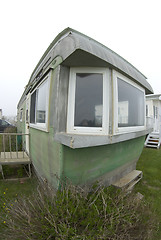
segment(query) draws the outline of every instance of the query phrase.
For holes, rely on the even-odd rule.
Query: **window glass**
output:
[[[36,122],[39,123],[45,123],[46,121],[46,102],[47,86],[47,82],[46,82],[42,85],[41,85],[37,91],[37,100],[36,115]]]
[[[126,127],[139,126],[143,126],[144,124],[144,94],[142,91],[128,83],[119,78],[117,78],[118,82],[118,127]]]
[[[36,91],[31,95],[31,99],[30,114],[30,123],[35,123],[35,114],[36,100]]]
[[[146,105],[146,117],[148,117],[148,105]]]
[[[87,127],[102,127],[103,106],[103,74],[99,73],[77,73],[76,76],[76,81],[75,102],[75,109],[74,126]]]
[[[22,121],[23,115],[23,108],[21,108],[19,112],[19,120]]]
[[[156,120],[158,117],[158,107],[156,107]]]
[[[26,122],[28,122],[28,108],[26,111]]]
[[[30,125],[33,127],[44,129],[48,128],[47,127],[46,122],[47,124],[47,111],[48,97],[49,92],[48,85],[48,77],[50,75],[46,75],[48,76],[44,79],[45,80],[42,84],[38,86],[31,96],[30,109],[30,123],[35,125]],[[26,122],[28,118],[28,111],[26,111]]]
[[[153,112],[154,118],[156,118],[157,120],[158,116],[158,108],[155,106],[153,106]]]

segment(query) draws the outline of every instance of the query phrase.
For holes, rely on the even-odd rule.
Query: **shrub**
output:
[[[44,184],[39,186],[36,193],[33,194],[30,198],[24,197],[19,198],[13,205],[8,204],[10,207],[5,222],[5,230],[1,237],[15,240],[24,239],[32,240],[41,239],[54,239],[58,240],[71,239],[87,240],[86,239],[94,240],[98,239],[115,240],[150,239],[150,235],[153,228],[152,216],[148,207],[145,203],[141,202],[135,200],[134,195],[126,195],[111,187],[106,188],[104,187],[93,186],[90,192],[86,192],[82,189],[71,184],[64,185],[61,190],[55,191]]]

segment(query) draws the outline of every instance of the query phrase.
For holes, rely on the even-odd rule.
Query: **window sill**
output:
[[[49,132],[47,128],[45,127],[40,126],[35,124],[30,124],[29,127],[32,128],[46,132]]]
[[[64,145],[74,149],[77,148],[83,148],[88,147],[105,145],[112,144],[128,140],[143,136],[147,135],[148,134],[153,130],[151,129],[148,129],[140,131],[126,133],[122,133],[115,135],[90,135],[74,134],[60,133],[56,133],[54,137],[54,140]]]

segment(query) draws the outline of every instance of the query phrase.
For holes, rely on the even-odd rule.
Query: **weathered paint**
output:
[[[144,145],[145,137],[136,138],[131,140],[118,143],[114,144],[111,144],[103,146],[93,147],[78,149],[72,149],[68,147],[64,146],[63,171],[64,176],[70,179],[73,183],[78,184],[80,183],[83,184],[87,182],[92,182],[98,179],[104,175],[109,173],[120,167],[125,166],[125,169],[127,163],[132,164],[137,161],[142,151],[143,145]]]
[[[30,143],[30,154],[31,154],[33,163],[37,173],[44,179],[47,179],[50,184],[57,188],[59,185],[62,178],[66,177],[70,180],[75,184],[82,184],[94,182],[105,175],[108,183],[108,173],[110,179],[110,173],[115,170],[121,167],[125,170],[128,164],[129,166],[135,162],[136,163],[141,153],[144,143],[145,137],[136,138],[131,140],[113,144],[103,146],[93,147],[78,149],[72,149],[68,147],[58,143],[53,140],[53,130],[54,129],[50,128],[50,133],[47,133],[31,128],[29,133],[32,135]],[[114,177],[117,179],[120,177],[120,172]]]
[[[54,141],[53,140],[53,129],[50,129],[50,133],[41,131],[37,129],[31,128],[30,129],[30,155],[35,169],[37,173],[41,178],[46,179],[55,187],[58,187],[58,183],[60,178],[61,168],[62,168],[61,163],[61,159],[62,145]]]
[[[17,126],[18,132],[25,133],[25,119],[26,105],[24,101],[20,108],[21,109],[23,109],[22,117],[22,121],[18,121],[17,124]]]

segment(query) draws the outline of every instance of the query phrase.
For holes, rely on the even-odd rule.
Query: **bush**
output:
[[[154,225],[151,214],[148,207],[145,203],[137,201],[132,194],[126,196],[119,191],[111,187],[106,188],[104,187],[93,186],[90,192],[86,192],[82,189],[71,184],[66,185],[56,192],[52,190],[46,185],[39,185],[36,192],[30,198],[24,197],[18,198],[14,204],[8,204],[9,208],[5,223],[5,231],[0,235],[4,239],[8,239],[17,240],[22,239],[26,240],[51,239],[61,240],[68,239],[75,239],[84,240],[88,239],[93,240],[99,239],[112,240],[135,240],[150,239],[150,235],[153,229]]]

